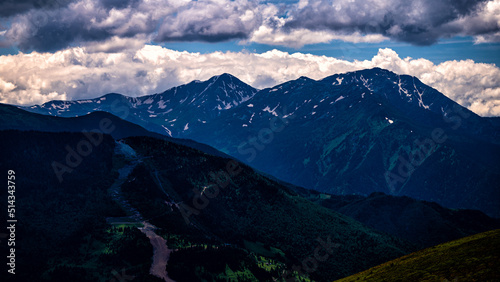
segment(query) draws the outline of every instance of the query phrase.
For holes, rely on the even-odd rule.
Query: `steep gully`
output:
[[[120,169],[118,177],[110,188],[110,192],[113,198],[129,216],[132,222],[129,223],[139,223],[143,226],[137,228],[148,237],[153,248],[153,261],[150,270],[150,274],[160,278],[167,282],[175,282],[168,275],[166,268],[172,250],[168,248],[166,240],[155,233],[156,227],[143,218],[139,211],[132,207],[128,201],[124,197],[122,193],[121,187],[125,182],[130,174],[137,165],[141,162],[143,158],[138,157],[134,150],[122,141],[117,143],[116,153],[124,155],[130,162]]]

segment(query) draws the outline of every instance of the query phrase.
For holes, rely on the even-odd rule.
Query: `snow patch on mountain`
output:
[[[220,110],[227,110],[232,108],[233,106],[231,102],[229,103],[225,103],[227,102],[220,100],[219,98],[217,99],[221,104],[222,102],[222,107],[221,105],[217,105],[217,109]]]
[[[155,101],[150,97],[144,101],[143,100],[143,104],[151,104]]]
[[[414,88],[418,95],[419,106],[424,108],[428,110],[429,110],[429,106],[424,104],[422,98],[423,92],[419,92],[415,84],[414,78],[413,77],[413,82]]]
[[[400,76],[397,85],[398,83],[399,91],[400,96],[402,91],[407,97],[411,97],[411,93],[410,95],[407,90],[402,87],[402,84]]]
[[[93,103],[93,100],[80,100],[75,102],[79,103],[77,104]]]
[[[141,106],[142,105],[142,101],[140,99],[136,98],[131,98],[131,100],[130,100],[132,104],[132,105],[135,109],[137,106]]]
[[[63,110],[68,109],[71,105],[71,103],[69,103],[63,102],[63,103],[59,105],[55,105],[53,102],[51,105],[52,108],[57,109]]]
[[[283,115],[283,118],[287,118],[293,115],[294,115],[295,112],[297,110],[301,107],[300,106],[296,108],[294,112],[293,110],[293,112],[289,113],[285,115]]]
[[[163,100],[159,100],[161,101],[158,101],[158,108],[161,109],[165,109],[166,107],[165,102]]]
[[[277,104],[279,105],[277,105],[271,110],[269,106],[266,106],[262,111],[268,112],[275,116],[278,116],[277,112],[276,114],[276,109],[278,108],[280,103]]]
[[[172,137],[172,133],[171,132],[166,126],[162,125],[162,126],[170,137]]]
[[[240,95],[241,99],[240,102],[241,103],[245,102],[249,100],[253,97],[255,93],[253,93],[252,95],[248,95],[243,97],[241,93]]]
[[[335,103],[345,98],[344,96],[341,96],[337,98],[333,103]]]
[[[363,84],[368,90],[373,91],[371,88],[371,86],[373,85],[369,84],[369,80],[364,78],[362,74],[360,77],[360,79],[363,83]]]

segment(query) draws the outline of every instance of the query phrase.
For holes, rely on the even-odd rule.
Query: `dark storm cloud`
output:
[[[212,32],[208,31],[202,27],[194,27],[187,29],[180,35],[173,35],[165,33],[155,39],[158,41],[163,42],[170,42],[168,41],[177,42],[181,42],[185,41],[190,42],[196,41],[201,42],[208,42],[213,43],[231,40],[234,39],[244,39],[248,37],[248,33],[235,31],[233,32]]]
[[[107,9],[115,8],[120,9],[125,8],[129,6],[133,6],[140,2],[140,0],[99,0],[102,6]]]
[[[0,2],[0,17],[7,17],[12,16],[26,12],[33,9],[56,9],[67,6],[73,0],[5,0]]]
[[[33,35],[28,38],[19,42],[18,47],[21,50],[35,50],[45,52],[50,52],[63,49],[69,46],[73,43],[77,43],[81,41],[101,41],[111,36],[111,34],[105,30],[97,29],[86,29],[81,22],[72,22],[65,25],[61,25],[57,23],[50,23],[43,26],[36,30]]]
[[[291,30],[299,28],[305,28],[311,30],[329,30],[344,33],[359,32],[363,34],[380,34],[390,38],[418,45],[429,45],[434,43],[440,38],[458,35],[467,30],[469,35],[475,35],[489,32],[498,31],[498,25],[486,30],[467,29],[467,22],[462,26],[453,25],[454,21],[473,14],[487,1],[483,0],[416,0],[412,1],[392,0],[388,1],[372,0],[356,0],[352,1],[342,0],[338,1],[324,0],[313,0],[303,7],[297,8],[290,12],[291,20],[286,23],[285,29]]]
[[[95,6],[88,7],[82,0],[69,7],[62,7],[58,9],[33,9],[21,15],[16,16],[12,22],[11,26],[6,32],[5,37],[11,44],[15,44],[21,51],[28,52],[33,50],[45,52],[57,51],[76,44],[88,42],[102,42],[113,37],[131,38],[139,34],[148,34],[154,31],[157,23],[148,16],[137,12],[132,9],[119,9],[114,8],[115,1],[109,1],[105,3],[110,9],[100,6],[101,2],[94,2]],[[137,2],[136,0],[124,1],[126,8]]]
[[[74,0],[2,0],[0,3],[0,17],[7,17],[12,16],[26,12],[33,9],[56,9],[60,8],[65,7],[72,2],[77,2]],[[140,0],[99,0],[102,6],[107,9],[116,8],[120,9],[140,2]]]
[[[67,6],[60,5],[58,9],[48,9],[48,0],[46,6],[40,5],[36,9],[26,8],[26,12],[14,17],[12,25],[7,31],[6,38],[24,52],[35,50],[40,51],[54,51],[89,41],[104,41],[113,37],[130,38],[140,35],[154,37],[157,42],[180,41],[193,41],[216,42],[238,39],[246,39],[262,22],[262,17],[257,10],[259,6],[256,1],[230,1],[225,3],[218,1],[195,1],[188,3],[178,3],[165,1],[115,0],[75,1],[73,5]]]
[[[141,38],[146,42],[151,40],[158,43],[173,41],[188,41],[217,42],[241,39],[259,43],[292,46],[325,42],[306,33],[320,31],[331,37],[354,42],[364,35],[379,35],[369,40],[382,40],[386,38],[418,45],[428,45],[436,43],[439,39],[457,36],[475,36],[476,42],[500,41],[499,0],[490,1],[488,7],[485,0],[334,0],[285,1],[227,0],[204,0],[185,2],[161,0],[22,0],[18,1],[10,0],[0,2],[0,13],[9,18],[4,24],[5,32],[0,27],[0,46],[14,46],[25,52],[34,51],[53,51],[80,44],[101,44],[113,39],[116,43],[107,47],[110,51],[124,48],[119,39]]]
[[[194,1],[179,9],[173,14],[165,18],[159,30],[156,40],[161,42],[166,41],[195,41],[216,42],[225,41],[233,39],[243,39],[248,38],[251,33],[262,24],[262,16],[259,12],[259,7],[256,2],[244,1],[235,2],[231,1],[224,3],[205,1]]]

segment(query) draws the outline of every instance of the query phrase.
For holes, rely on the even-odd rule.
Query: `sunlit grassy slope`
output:
[[[345,278],[337,281],[449,281],[500,281],[500,229],[478,234],[442,244],[422,250],[369,269],[363,272]]]

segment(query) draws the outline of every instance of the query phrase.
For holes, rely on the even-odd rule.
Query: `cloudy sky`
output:
[[[38,104],[56,99],[74,100],[97,97],[110,92],[116,92],[131,96],[154,94],[195,79],[203,80],[226,71],[257,88],[267,87],[302,76],[318,79],[337,73],[380,66],[400,74],[414,75],[456,101],[482,116],[500,116],[500,0],[303,0],[299,1],[205,0],[194,1],[146,0],[1,0],[0,5],[0,102],[22,105]]]

